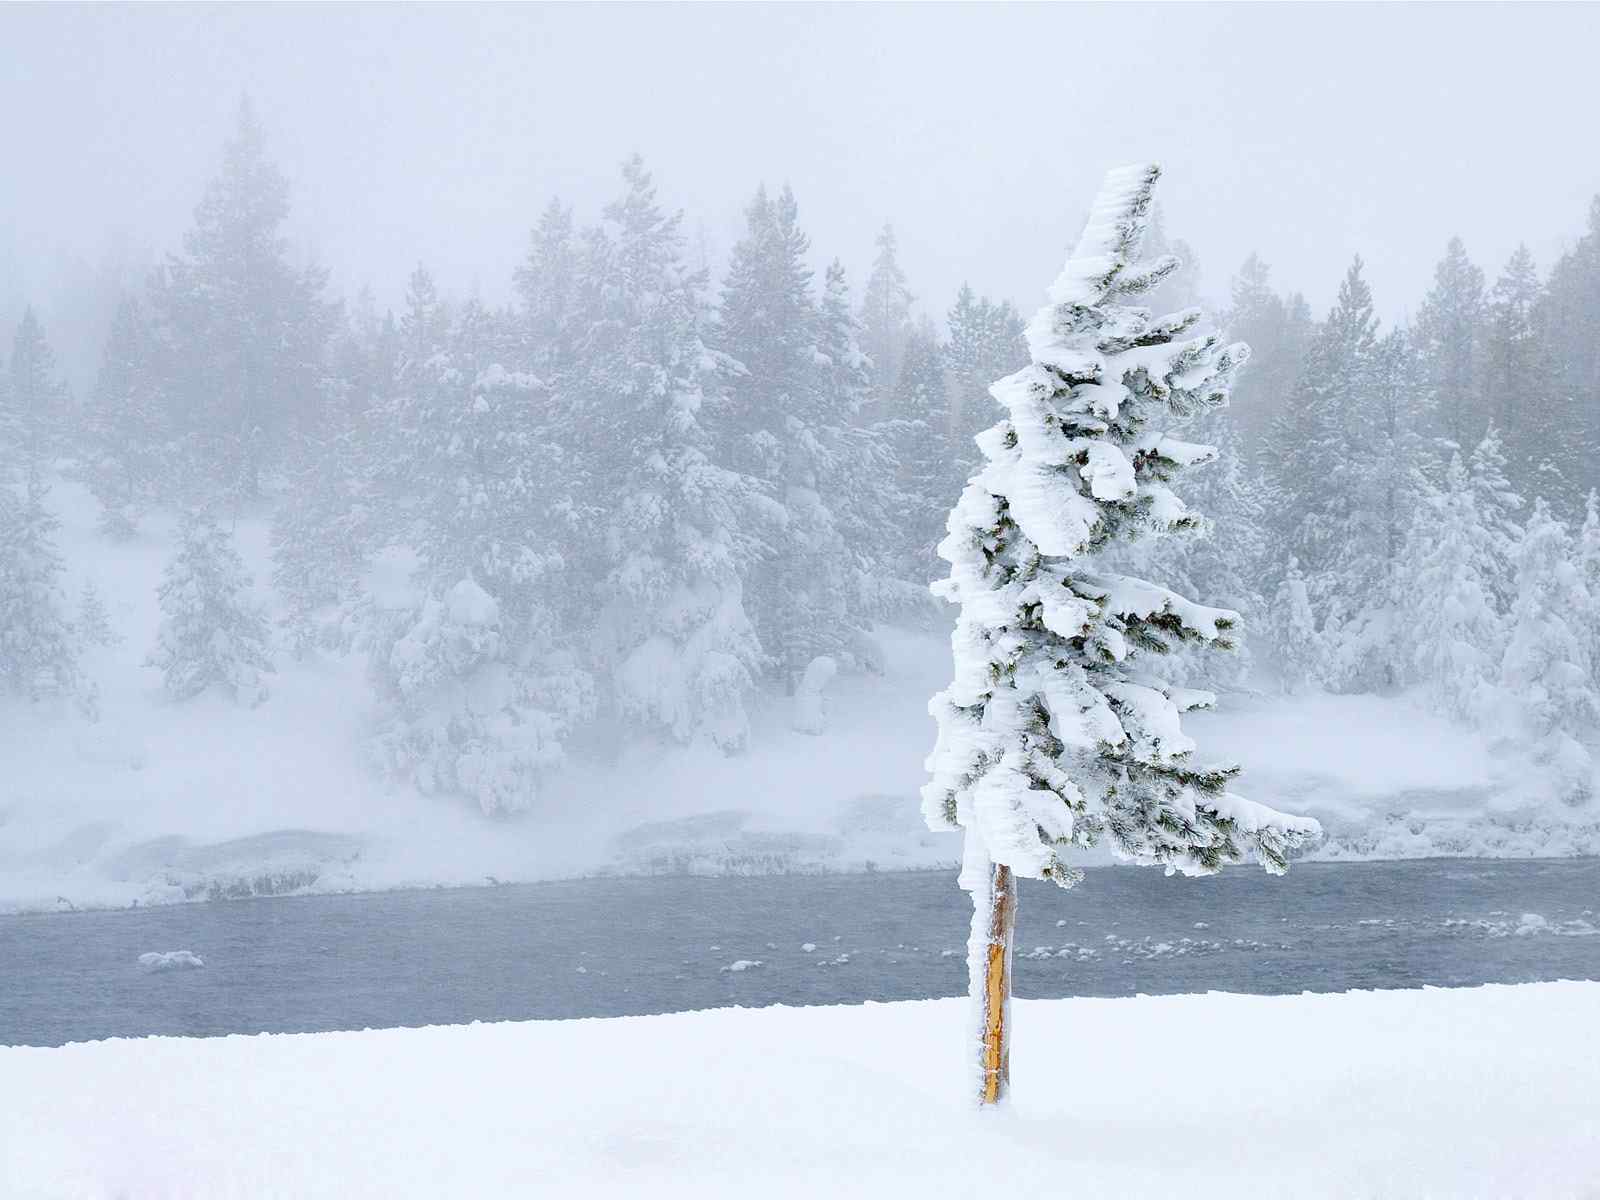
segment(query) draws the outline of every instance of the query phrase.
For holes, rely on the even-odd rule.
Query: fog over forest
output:
[[[897,1200],[900,1196],[1571,1197],[1600,1192],[1600,147],[1599,4],[1394,3],[0,3],[0,1196]]]
[[[0,684],[5,692],[14,906],[62,893],[105,903],[230,887],[273,890],[537,876],[612,867],[751,869],[947,861],[949,847],[919,829],[930,695],[946,684],[968,502],[1016,445],[1015,372],[1046,361],[1051,304],[1025,333],[1113,166],[1160,162],[1154,205],[1129,217],[1147,345],[1187,336],[1172,377],[1216,379],[1162,418],[1190,450],[1131,440],[1128,470],[1156,481],[1122,499],[1098,450],[1048,466],[1121,515],[1092,522],[1072,553],[1220,608],[1222,624],[1121,613],[1112,660],[1134,646],[1164,687],[1217,691],[1197,726],[1266,790],[1302,796],[1324,819],[1323,855],[1381,855],[1463,848],[1556,852],[1593,846],[1600,683],[1600,165],[1561,121],[1599,103],[1581,7],[571,6],[500,8],[8,6],[0,14],[8,172],[0,187],[0,319],[7,328],[0,405]]]

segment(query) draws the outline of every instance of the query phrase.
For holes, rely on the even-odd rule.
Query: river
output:
[[[0,917],[0,1044],[52,1045],[105,1037],[311,1031],[503,1020],[640,1014],[730,1005],[827,1004],[949,996],[963,991],[968,902],[949,871],[733,878],[665,877],[605,878],[485,888],[250,899],[128,910]],[[1021,997],[1101,996],[1222,990],[1267,993],[1600,978],[1600,860],[1437,860],[1379,863],[1302,863],[1281,879],[1242,867],[1197,880],[1130,868],[1096,868],[1072,891],[1023,881],[1014,988]],[[202,969],[152,971],[138,964],[141,953],[190,950],[206,963]]]

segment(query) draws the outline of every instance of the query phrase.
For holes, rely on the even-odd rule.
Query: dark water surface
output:
[[[947,996],[962,993],[969,904],[950,871],[821,876],[615,878],[470,889],[242,900],[120,911],[0,917],[0,1044],[48,1045],[115,1036],[313,1031],[493,1020],[640,1014],[730,1005],[822,1004]],[[1025,881],[1020,902],[1015,987],[1024,998],[1224,990],[1267,993],[1600,978],[1600,860],[1452,860],[1363,864],[1299,864],[1283,879],[1241,867],[1204,879],[1167,878],[1155,870],[1100,868],[1071,892]],[[190,950],[204,958],[204,969],[152,973],[138,964],[141,953]]]

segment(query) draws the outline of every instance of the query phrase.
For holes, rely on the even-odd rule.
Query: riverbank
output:
[[[1112,1000],[1016,1001],[1012,1110],[978,1115],[966,1101],[964,1000],[803,1009],[721,1010],[667,1016],[283,1036],[113,1041],[45,1050],[0,1048],[0,1171],[15,1196],[398,1197],[529,1195],[736,1197],[952,1197],[1023,1192],[1045,1178],[1078,1194],[1108,1196],[1574,1196],[1600,1174],[1600,1051],[1591,1035],[1600,984],[1553,983],[1512,987],[1265,997],[1216,994]]]
[[[825,732],[797,732],[788,699],[771,695],[754,712],[751,748],[732,758],[704,746],[573,746],[569,766],[549,782],[535,809],[514,819],[489,819],[468,803],[385,782],[362,755],[373,713],[361,656],[280,658],[269,701],[249,710],[210,694],[176,705],[160,696],[158,674],[144,663],[156,623],[155,590],[170,547],[170,521],[152,516],[134,541],[109,544],[94,531],[94,508],[78,485],[62,482],[51,494],[60,515],[69,595],[93,580],[105,597],[117,644],[90,653],[84,667],[100,688],[100,719],[9,702],[0,717],[0,913],[129,907],[242,896],[470,886],[615,874],[741,875],[955,867],[960,850],[954,837],[925,831],[916,798],[934,733],[926,698],[949,679],[949,647],[942,632],[879,629],[880,672],[841,675],[827,688]],[[1425,713],[1405,697],[1231,694],[1185,721],[1205,758],[1241,762],[1240,793],[1320,818],[1329,835],[1311,857],[1348,860],[1457,856],[1546,857],[1600,853],[1600,808],[1562,806],[1537,769],[1492,753],[1482,737]],[[274,611],[265,523],[246,516],[235,533],[264,609]]]

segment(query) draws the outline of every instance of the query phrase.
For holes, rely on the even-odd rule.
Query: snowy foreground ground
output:
[[[652,1017],[281,1036],[106,1041],[49,1049],[0,1048],[0,1184],[8,1197],[381,1197],[422,1196],[967,1197],[987,1195],[1164,1196],[1580,1197],[1600,1187],[1600,1044],[1593,1035],[1600,983],[1554,983],[1469,989],[1262,997],[1216,994],[1154,998],[1017,1002],[1013,1110],[981,1115],[963,1101],[960,1044],[966,1005],[956,1000],[808,1009],[720,1010]]]
[[[373,712],[360,657],[299,663],[282,654],[267,703],[250,711],[211,694],[177,705],[161,697],[157,672],[144,665],[156,625],[155,591],[171,540],[170,522],[151,517],[137,540],[115,545],[94,533],[94,507],[80,487],[62,482],[51,494],[61,519],[69,596],[91,578],[100,586],[121,644],[92,653],[84,665],[101,688],[101,719],[93,725],[72,712],[8,708],[0,720],[0,912],[145,904],[282,891],[341,891],[532,880],[612,871],[733,873],[954,866],[958,839],[925,832],[916,802],[934,732],[926,698],[949,680],[949,647],[943,633],[882,630],[883,674],[841,676],[828,688],[829,730],[818,737],[793,730],[786,701],[776,697],[756,713],[750,752],[730,759],[710,749],[635,746],[610,763],[579,750],[532,814],[512,821],[486,819],[469,803],[421,794],[376,778],[362,754]],[[1600,810],[1566,808],[1526,765],[1494,756],[1477,736],[1422,712],[1405,698],[1225,696],[1216,713],[1194,715],[1186,723],[1208,757],[1242,762],[1241,794],[1321,819],[1329,834],[1318,858],[1385,858],[1436,855],[1559,855],[1600,852]],[[245,518],[236,533],[263,607],[274,609],[265,523]]]

